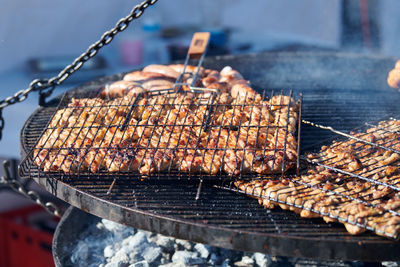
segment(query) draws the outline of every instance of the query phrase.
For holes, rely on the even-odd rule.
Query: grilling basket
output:
[[[399,114],[398,95],[387,87],[385,77],[394,59],[360,55],[325,52],[280,52],[210,58],[205,58],[206,38],[201,49],[190,52],[171,88],[138,93],[131,98],[100,96],[111,84],[124,79],[128,72],[104,77],[73,89],[46,102],[53,89],[110,40],[104,37],[65,72],[56,78],[32,83],[30,89],[40,91],[40,106],[27,120],[21,132],[21,152],[23,159],[18,172],[21,177],[32,178],[55,196],[89,213],[127,225],[183,239],[234,249],[308,258],[362,260],[367,261],[398,260],[400,223],[398,162],[400,123],[395,116]],[[222,70],[229,65],[250,81],[253,92],[234,97],[228,102],[222,100],[223,93],[198,85],[201,69]],[[91,134],[99,142],[94,145],[67,146]],[[132,11],[127,24],[148,6],[148,0]],[[80,117],[85,112],[102,119],[98,123],[88,115]],[[107,133],[112,133],[110,140],[118,140],[118,146],[107,140]],[[246,113],[246,122],[233,115]],[[194,62],[198,65],[190,74],[187,70]],[[174,112],[179,114],[165,121]],[[139,136],[131,137],[141,128]],[[113,114],[107,122],[106,114]],[[129,142],[122,143],[128,135]]]

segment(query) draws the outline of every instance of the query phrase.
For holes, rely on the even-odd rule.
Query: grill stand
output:
[[[370,234],[358,236],[350,236],[337,224],[326,224],[319,220],[304,220],[289,212],[263,210],[256,201],[243,196],[218,190],[204,184],[202,188],[202,196],[195,207],[193,204],[196,193],[197,185],[161,186],[147,186],[143,184],[115,184],[118,188],[123,189],[116,199],[108,199],[104,196],[110,184],[97,184],[97,191],[90,191],[90,181],[76,180],[65,183],[48,179],[34,179],[56,196],[83,210],[98,216],[138,228],[197,242],[234,249],[263,252],[271,255],[292,256],[319,259],[341,259],[370,261],[399,260],[400,243]],[[310,55],[284,53],[265,55],[263,64],[259,56],[253,57],[218,60],[211,63],[215,69],[225,65],[235,65],[238,61],[243,68],[248,67],[250,72],[256,61],[265,67],[269,65],[276,67],[278,63],[285,65],[285,60],[292,66],[299,63],[290,59],[308,62]],[[38,120],[43,120],[50,111],[40,107],[28,120],[22,131],[22,150],[24,154],[36,139],[29,135]],[[334,61],[353,61],[364,66],[392,65],[392,61],[336,54],[326,56]],[[315,105],[307,111],[309,98],[304,100],[306,119],[324,124],[314,115],[324,110]],[[206,206],[209,211],[217,210],[219,216],[205,217],[197,216],[196,212],[203,214]],[[373,90],[372,93],[397,103],[398,99],[383,92]],[[79,88],[84,90],[91,86],[96,87],[99,82],[116,79],[121,76],[115,75]],[[301,130],[303,134],[302,141],[310,139],[306,128]],[[397,105],[393,106],[389,104],[382,108],[398,111]],[[354,85],[352,94],[358,95],[359,85]],[[318,57],[326,62],[325,56],[317,53],[311,61]],[[122,201],[123,197],[129,195],[131,204]],[[180,198],[180,205],[175,205],[173,197]],[[247,76],[244,71],[244,75],[257,83],[257,77]],[[301,81],[297,83],[299,88],[307,88]],[[382,117],[381,112],[373,112],[374,116]],[[330,81],[329,75],[336,73],[326,72],[326,79]],[[342,88],[346,88],[346,81],[342,81]],[[144,193],[132,195],[132,191]],[[149,202],[143,202],[143,198],[148,198]],[[360,96],[366,97],[364,90]],[[241,214],[243,210],[250,214]],[[372,96],[375,104],[377,98]],[[275,223],[276,229],[271,229]],[[277,74],[271,71],[270,75]],[[300,78],[308,75],[299,75]],[[371,80],[375,81],[373,74]],[[358,79],[352,78],[352,82]],[[343,122],[338,119],[337,123]]]

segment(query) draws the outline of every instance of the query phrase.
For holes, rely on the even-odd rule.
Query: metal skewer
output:
[[[376,147],[389,151],[399,154],[400,154],[400,151],[397,150],[392,148],[383,146],[376,143],[372,142],[366,140],[337,130],[330,126],[324,126],[319,124],[304,120],[302,120],[302,123],[304,123],[321,129],[328,130],[335,133],[340,135],[357,141],[360,142]]]

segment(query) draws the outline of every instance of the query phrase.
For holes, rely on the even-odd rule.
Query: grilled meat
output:
[[[373,230],[379,235],[395,237],[400,233],[400,192],[396,188],[400,182],[400,154],[396,152],[400,146],[399,142],[400,134],[400,121],[392,120],[381,122],[376,126],[370,128],[363,132],[351,133],[356,139],[348,139],[341,141],[334,141],[330,146],[323,146],[319,152],[308,155],[309,160],[319,164],[334,167],[344,172],[336,172],[319,165],[311,168],[305,173],[297,177],[286,177],[286,179],[267,179],[248,182],[238,181],[235,185],[242,191],[254,196],[258,196],[261,204],[269,208],[279,207],[295,211],[303,217],[322,217],[326,222],[338,221],[344,224],[348,232],[352,234],[358,234],[363,232],[367,229]],[[346,172],[365,177],[365,179],[346,174]],[[373,142],[381,147],[366,142]]]
[[[58,110],[53,117],[48,128],[40,139],[34,151],[35,164],[45,171],[62,171],[66,173],[75,173],[85,171],[96,173],[105,171],[112,172],[131,172],[138,171],[144,175],[167,170],[176,170],[194,173],[201,172],[212,174],[223,173],[234,175],[245,172],[270,173],[282,172],[293,166],[297,156],[296,152],[297,144],[294,134],[296,127],[298,104],[288,96],[275,96],[266,101],[257,93],[242,93],[235,98],[230,91],[235,84],[247,84],[238,72],[230,68],[224,68],[221,73],[211,70],[200,69],[202,86],[225,83],[224,92],[211,95],[190,92],[156,95],[147,92],[171,82],[184,65],[172,65],[168,66],[150,65],[143,70],[126,74],[122,80],[111,84],[107,93],[101,92],[98,98],[73,98],[67,106]],[[188,66],[185,80],[196,71],[198,67]]]
[[[397,60],[394,68],[388,73],[387,82],[390,87],[397,88],[399,89],[400,87],[400,60]]]

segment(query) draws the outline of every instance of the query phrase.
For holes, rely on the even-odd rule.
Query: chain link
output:
[[[2,109],[0,109],[0,141],[2,137],[2,133],[4,126],[4,119],[2,115]]]
[[[15,191],[21,194],[22,194],[34,202],[41,206],[47,211],[53,215],[59,217],[62,215],[59,209],[54,203],[50,202],[45,202],[41,199],[40,195],[36,192],[31,190],[28,191],[21,182],[14,178],[11,178],[10,171],[9,172],[10,162],[8,161],[3,161],[4,176],[2,176],[0,180],[0,184],[3,184],[8,186]]]
[[[144,13],[145,9],[154,4],[159,0],[145,0],[140,4],[135,6],[131,11],[129,15],[119,20],[114,28],[104,33],[100,39],[89,47],[88,49],[73,61],[73,63],[67,66],[56,76],[49,79],[37,79],[31,82],[27,89],[19,91],[12,96],[5,98],[7,99],[0,100],[0,141],[2,137],[2,131],[4,127],[4,121],[2,111],[7,106],[24,101],[32,91],[39,91],[40,97],[39,102],[42,106],[45,102],[45,99],[51,95],[56,86],[60,85],[74,73],[82,67],[84,63],[96,55],[100,49],[111,42],[116,34],[125,30],[133,20],[137,19]]]

